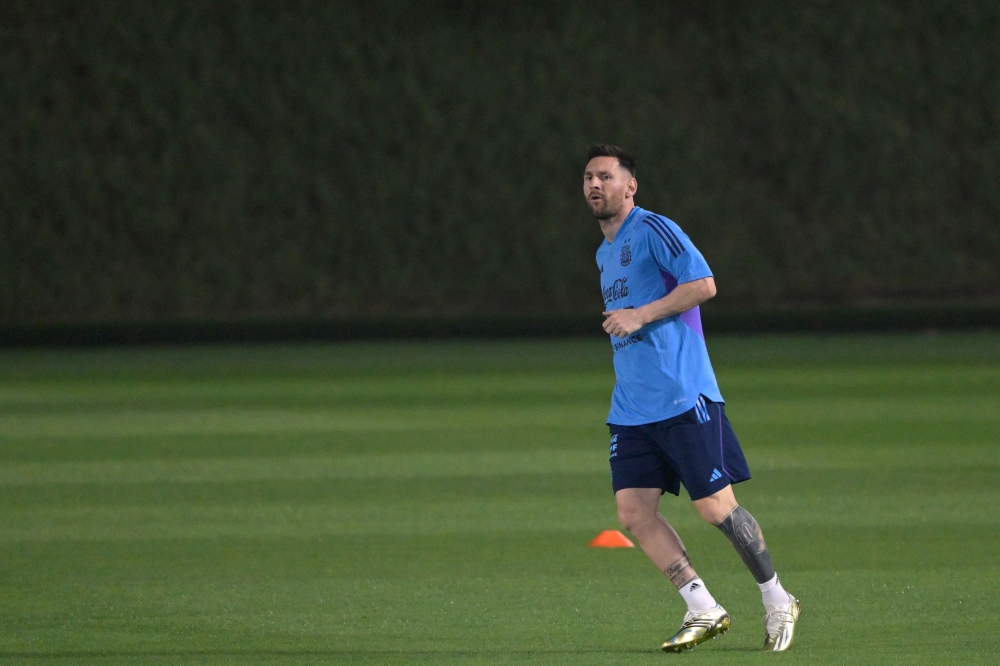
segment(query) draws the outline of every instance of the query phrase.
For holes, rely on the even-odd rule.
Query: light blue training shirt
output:
[[[641,425],[669,419],[693,408],[700,394],[715,402],[723,402],[705,344],[699,308],[695,307],[687,312],[649,324],[625,338],[611,337],[617,382],[613,392],[608,423],[618,425]],[[664,297],[680,284],[713,276],[706,262],[687,236],[673,221],[635,206],[619,229],[613,243],[603,242],[597,252],[605,310],[636,308]]]

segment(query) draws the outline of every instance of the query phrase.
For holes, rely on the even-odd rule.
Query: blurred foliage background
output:
[[[593,254],[602,237],[581,201],[583,154],[591,141],[618,142],[639,157],[639,204],[677,220],[706,255],[719,283],[718,303],[747,306],[937,302],[996,302],[1000,296],[1000,3],[981,0],[902,2],[546,2],[71,2],[13,0],[0,4],[0,323],[31,323],[417,315],[429,313],[507,315],[600,312],[601,302]]]

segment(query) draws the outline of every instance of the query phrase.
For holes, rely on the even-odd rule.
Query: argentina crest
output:
[[[621,266],[628,266],[631,261],[631,254],[630,245],[626,244],[621,250],[620,259]]]

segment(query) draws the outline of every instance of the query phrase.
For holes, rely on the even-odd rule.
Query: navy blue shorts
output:
[[[628,488],[656,488],[678,495],[682,483],[693,501],[704,498],[730,485],[750,479],[750,471],[736,436],[725,414],[723,405],[700,396],[695,407],[681,415],[659,422],[637,426],[609,425],[611,434],[610,459],[613,491]]]

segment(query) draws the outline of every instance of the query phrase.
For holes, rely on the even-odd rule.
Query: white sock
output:
[[[718,604],[713,597],[708,591],[703,581],[699,578],[695,578],[685,584],[678,590],[685,601],[690,612],[699,612],[711,609]]]
[[[766,610],[769,612],[776,610],[779,606],[783,606],[789,603],[789,595],[783,588],[776,573],[772,579],[762,584],[758,584],[762,594],[762,600]]]

